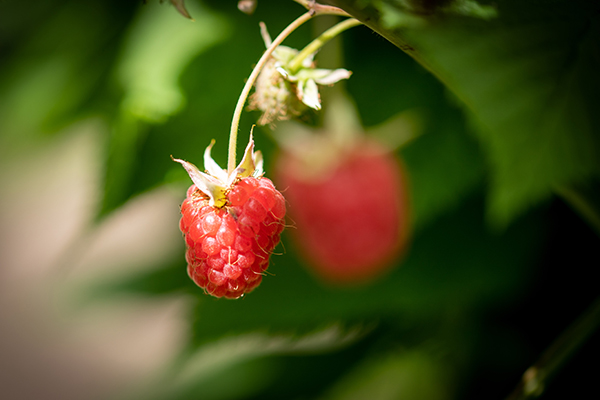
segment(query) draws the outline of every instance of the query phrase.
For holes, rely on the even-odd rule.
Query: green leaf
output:
[[[393,350],[384,356],[364,362],[348,375],[336,383],[326,398],[330,400],[358,400],[370,398],[381,400],[407,399],[418,400],[439,400],[455,398],[449,378],[451,371],[441,360],[426,349],[412,349],[408,351]]]
[[[277,358],[283,355],[305,356],[338,349],[355,341],[359,336],[356,331],[344,332],[335,325],[303,336],[279,335],[269,335],[261,333],[254,333],[223,337],[183,354],[168,374],[144,387],[134,398],[141,398],[150,400],[169,399],[185,399],[196,398],[200,392],[202,399],[230,399],[247,398],[255,394],[259,396],[274,387],[280,386],[282,360]],[[297,383],[294,376],[285,376],[292,383]],[[289,395],[289,385],[282,391]],[[306,387],[305,383],[300,385],[302,389]],[[233,380],[236,385],[230,385]]]
[[[447,15],[432,15],[425,24],[390,28],[378,17],[374,7],[359,7],[352,1],[333,1],[359,18],[375,17],[370,25],[413,57],[432,72],[460,99],[471,114],[491,169],[489,205],[489,215],[495,224],[504,225],[533,205],[547,198],[555,188],[585,181],[600,171],[600,141],[597,133],[600,126],[600,96],[600,80],[596,77],[600,66],[600,25],[597,3],[557,1],[540,3],[496,2],[499,18],[489,21]],[[387,7],[381,11],[388,21],[395,9]]]
[[[406,0],[391,0],[387,1],[376,1],[372,2],[382,11],[382,20],[386,26],[391,28],[399,26],[416,26],[426,24],[429,17],[442,14],[457,15],[467,16],[486,19],[497,17],[497,11],[493,6],[483,5],[473,0],[453,0],[449,1],[445,0],[430,1]]]
[[[180,111],[185,103],[185,96],[179,84],[180,76],[191,61],[223,39],[227,38],[229,27],[224,19],[213,13],[203,10],[196,22],[186,21],[171,13],[166,13],[157,8],[143,8],[133,24],[124,42],[121,59],[116,67],[116,75],[125,92],[121,104],[120,111],[114,122],[108,146],[105,182],[105,194],[100,215],[103,215],[122,204],[133,192],[135,169],[139,164],[140,150],[146,139],[151,124],[164,123],[167,119]]]
[[[135,294],[149,296],[172,295],[178,293],[195,293],[197,289],[195,285],[184,272],[186,271],[186,265],[185,260],[178,260],[141,274],[132,276],[116,281],[103,282],[95,284],[92,289],[88,290],[86,301],[91,301],[97,299],[109,298],[116,295],[123,294]]]
[[[476,141],[467,133],[464,118],[458,111],[449,107],[444,108],[440,107],[425,114],[420,118],[426,123],[425,132],[403,149],[401,153],[407,168],[412,207],[415,229],[421,229],[426,226],[437,217],[455,208],[481,184],[487,171],[481,151]]]
[[[119,82],[125,90],[125,96],[122,103],[123,112],[128,112],[143,120],[151,122],[163,122],[170,116],[176,113],[183,107],[185,99],[178,82],[180,76],[191,60],[226,37],[229,29],[224,19],[204,9],[198,20],[194,22],[182,20],[171,13],[153,7],[141,9],[137,19],[133,21],[122,50],[122,57],[116,68]]]
[[[109,4],[96,4],[92,7],[83,3],[46,1],[42,4],[22,6],[18,4],[5,5],[0,12],[1,24],[0,42],[11,38],[15,41],[13,50],[4,43],[0,43],[3,55],[0,60],[0,136],[9,143],[0,143],[0,149],[4,150],[11,144],[26,142],[44,135],[59,133],[62,127],[73,122],[74,115],[82,112],[83,106],[100,92],[99,87],[114,58],[114,36],[124,29],[126,15],[114,15]]]

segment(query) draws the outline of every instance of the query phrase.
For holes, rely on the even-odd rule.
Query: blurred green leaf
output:
[[[56,3],[48,0],[45,5],[26,10],[8,7],[0,13],[10,21],[1,24],[0,36],[10,35],[17,39],[17,43],[6,59],[0,58],[3,73],[0,77],[0,134],[7,144],[16,144],[37,138],[41,135],[60,131],[61,125],[71,123],[75,113],[81,113],[82,106],[94,96],[114,57],[113,48],[114,39],[121,31],[127,18],[126,12],[115,17],[111,4],[97,3],[86,5],[74,1]],[[31,11],[35,12],[30,19],[24,16]],[[22,25],[16,25],[13,21],[20,21]],[[7,146],[0,146],[3,151]]]
[[[372,2],[382,11],[382,20],[386,26],[391,28],[399,26],[416,26],[428,23],[427,19],[434,15],[442,15],[446,14],[467,16],[485,19],[489,19],[497,16],[497,11],[493,6],[483,5],[473,0],[439,0],[435,1],[405,0],[389,0],[387,1],[376,1]]]
[[[169,0],[169,1],[176,9],[180,14],[189,19],[193,19],[187,10],[185,6],[185,0]],[[160,3],[162,3],[166,0],[160,0]],[[144,3],[147,3],[147,0],[144,0]]]
[[[599,172],[600,144],[597,133],[600,126],[600,115],[596,111],[600,107],[598,71],[600,67],[600,24],[597,3],[557,1],[525,4],[511,1],[496,2],[499,18],[491,21],[452,16],[432,17],[423,25],[391,28],[378,19],[376,8],[361,7],[356,1],[331,1],[360,18],[373,17],[369,24],[416,59],[432,72],[463,101],[472,114],[478,128],[478,137],[488,158],[492,172],[489,203],[491,220],[499,225],[505,225],[532,205],[548,197],[555,187],[580,182]],[[383,13],[396,12],[388,6]]]
[[[268,335],[260,333],[254,333],[231,336],[224,336],[208,343],[184,355],[162,379],[142,389],[136,398],[151,399],[188,399],[201,395],[201,399],[225,399],[248,398],[255,394],[259,395],[275,384],[275,380],[279,378],[280,372],[278,366],[282,363],[273,356],[286,355],[312,355],[341,348],[361,337],[357,330],[345,332],[335,325],[300,336],[284,335]],[[290,390],[285,390],[287,396]],[[234,381],[235,385],[230,384]]]
[[[160,9],[148,7],[141,9],[124,42],[121,59],[116,68],[117,78],[125,91],[121,105],[108,145],[105,184],[105,193],[101,215],[112,210],[124,202],[132,193],[131,186],[136,172],[135,168],[138,164],[139,150],[145,140],[149,128],[147,124],[164,123],[168,118],[181,110],[185,102],[185,96],[179,84],[180,75],[192,60],[220,41],[225,39],[229,33],[229,28],[225,19],[207,10],[198,13],[199,19],[195,22],[183,20],[178,16]]]
[[[119,82],[126,92],[121,106],[123,111],[130,113],[143,120],[150,122],[163,122],[182,108],[184,104],[184,96],[178,82],[181,74],[193,58],[197,57],[210,47],[223,40],[230,34],[229,27],[225,19],[203,8],[198,20],[194,22],[184,20],[157,7],[141,8],[137,18],[133,22],[125,40],[120,61],[116,68]]]
[[[401,153],[407,167],[412,207],[413,209],[415,229],[421,229],[440,215],[456,207],[483,182],[486,171],[483,157],[476,141],[467,132],[463,116],[453,108],[436,108],[435,115],[433,110],[423,115],[421,120],[426,121],[425,132],[409,145],[402,149]]]
[[[258,396],[272,384],[275,378],[278,366],[272,359],[258,356],[248,357],[240,355],[233,355],[231,361],[222,363],[212,358],[206,361],[203,371],[194,371],[194,373],[182,372],[187,377],[178,376],[162,383],[157,389],[138,397],[147,400],[187,400],[191,399],[214,400],[239,399],[248,398],[254,395]],[[235,343],[229,343],[233,347],[238,345]],[[210,350],[212,350],[211,346],[207,346]]]
[[[143,274],[134,276],[114,282],[104,282],[96,284],[92,290],[87,291],[86,295],[89,300],[106,298],[114,295],[126,293],[132,294],[142,294],[148,296],[154,296],[180,294],[188,293],[197,294],[197,287],[186,274],[180,273],[186,270],[187,266],[184,259],[170,264],[162,266],[162,268],[154,269]]]
[[[368,359],[339,381],[335,385],[323,399],[338,400],[360,400],[370,398],[380,400],[410,399],[415,400],[441,400],[454,398],[451,382],[451,372],[438,358],[429,351],[417,348],[409,350],[391,350],[384,356],[373,359]]]

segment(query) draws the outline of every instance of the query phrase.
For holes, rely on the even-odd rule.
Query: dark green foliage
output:
[[[420,14],[398,4],[403,2],[373,2],[374,7],[365,7],[366,2],[333,1],[377,29],[386,38],[411,55],[434,74],[461,100],[473,121],[478,138],[487,157],[490,170],[489,216],[494,224],[503,226],[533,205],[548,198],[558,187],[574,185],[586,181],[600,172],[600,140],[597,133],[600,126],[596,110],[600,107],[598,72],[600,68],[600,26],[598,5],[593,2],[495,2],[490,10],[496,9],[496,17],[481,19],[480,15],[464,16],[452,8],[437,8],[429,15]]]

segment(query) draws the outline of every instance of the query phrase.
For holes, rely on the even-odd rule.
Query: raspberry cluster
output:
[[[286,211],[285,200],[268,178],[245,177],[236,181],[226,193],[227,200],[224,207],[217,207],[209,205],[209,197],[194,185],[188,189],[186,198],[181,207],[180,229],[184,235],[187,248],[186,257],[188,264],[188,274],[196,284],[213,296],[234,299],[250,292],[260,284],[264,272],[268,267],[270,255],[280,240],[280,235],[284,228],[284,219]]]

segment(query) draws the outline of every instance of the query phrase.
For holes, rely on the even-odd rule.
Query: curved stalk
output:
[[[302,62],[309,56],[318,50],[329,41],[349,28],[360,25],[363,23],[353,18],[349,18],[335,25],[324,32],[300,51],[292,60],[289,64],[289,69],[291,74],[295,74],[302,66]]]
[[[228,161],[228,173],[230,173],[236,168],[236,159],[237,137],[241,115],[245,103],[249,93],[260,72],[276,47],[282,43],[284,39],[305,22],[312,18],[314,11],[309,11],[299,17],[284,29],[273,41],[263,54],[254,68],[246,83],[238,100],[233,116],[229,140]]]

